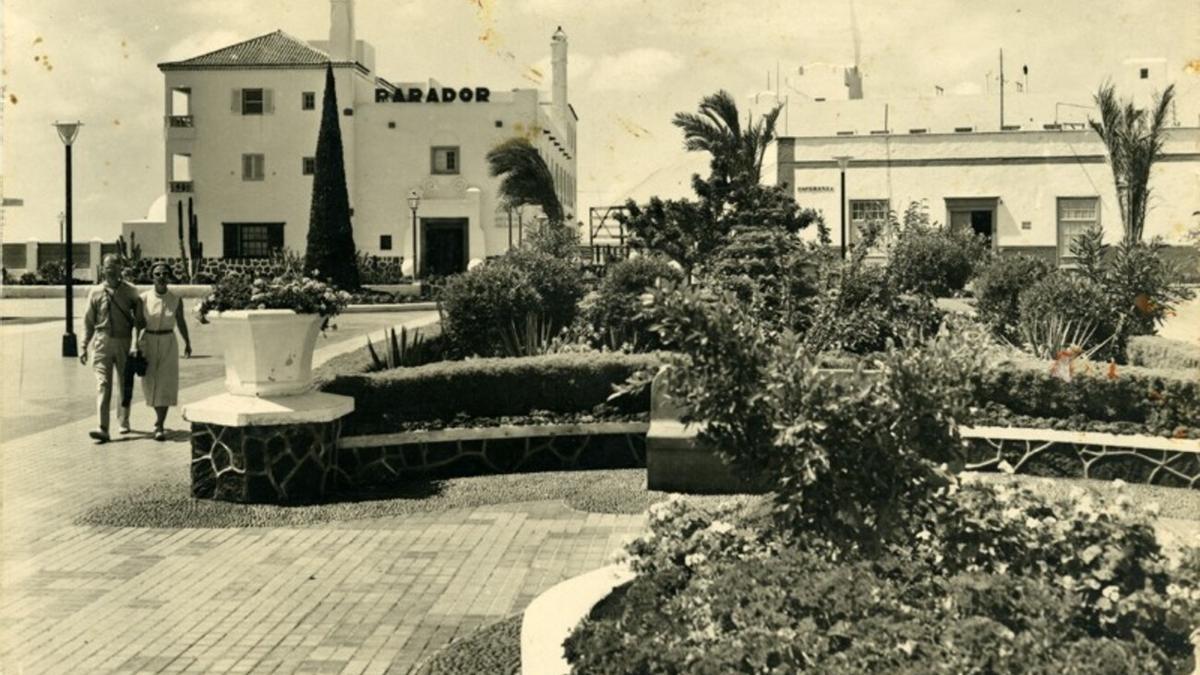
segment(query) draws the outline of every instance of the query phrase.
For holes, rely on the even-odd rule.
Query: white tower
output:
[[[560,121],[565,123],[568,118],[567,61],[567,38],[560,25],[552,36],[552,106]]]
[[[355,33],[353,0],[331,0],[331,16],[329,46],[329,53],[331,58],[336,61],[355,61]]]

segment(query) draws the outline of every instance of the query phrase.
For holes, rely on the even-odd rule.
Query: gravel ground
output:
[[[186,480],[160,482],[108,502],[81,514],[75,524],[100,526],[176,528],[278,527],[300,527],[331,522],[400,516],[407,514],[530,501],[562,500],[570,507],[584,512],[634,514],[643,512],[652,504],[668,497],[667,493],[647,490],[645,469],[549,472],[468,477],[439,480],[414,481],[385,489],[361,491],[340,495],[337,502],[301,506],[249,505],[191,498]],[[729,497],[695,497],[697,503],[718,502]]]
[[[477,675],[485,673],[499,675],[515,674],[520,672],[520,634],[522,623],[522,615],[518,614],[506,618],[453,641],[414,670],[415,675]]]

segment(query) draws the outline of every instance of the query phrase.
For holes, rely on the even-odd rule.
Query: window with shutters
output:
[[[432,159],[431,173],[436,174],[459,174],[459,148],[456,146],[434,146],[431,153]]]
[[[245,88],[232,90],[232,113],[247,116],[255,116],[274,114],[273,97],[273,90],[262,88]]]
[[[1089,230],[1100,226],[1100,207],[1098,197],[1071,197],[1057,199],[1057,216],[1058,254],[1060,259],[1071,263],[1074,259],[1070,250],[1071,243],[1078,236]]]
[[[243,181],[260,181],[264,180],[265,172],[265,156],[262,154],[242,154],[242,177]]]
[[[244,115],[262,115],[265,111],[264,90],[260,88],[258,89],[241,89],[241,113]]]
[[[265,258],[283,249],[284,242],[283,231],[284,223],[224,223],[224,258]]]

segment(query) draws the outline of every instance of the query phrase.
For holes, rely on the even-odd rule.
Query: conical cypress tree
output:
[[[356,289],[360,287],[351,222],[334,77],[331,64],[327,66],[322,115],[315,158],[315,168],[306,253],[306,270],[311,273],[315,270],[320,278],[331,280],[334,285],[344,289]]]

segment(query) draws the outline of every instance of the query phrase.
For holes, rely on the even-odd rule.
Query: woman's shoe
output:
[[[161,442],[166,440],[165,431],[161,428],[157,428],[154,433],[154,439]]]

